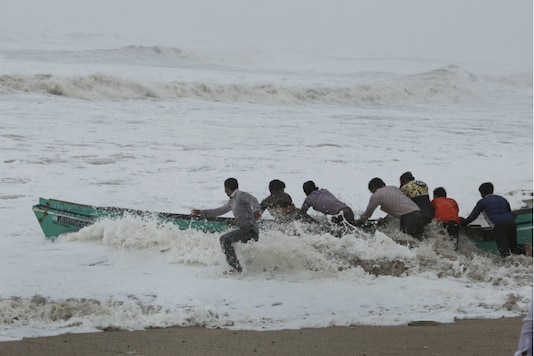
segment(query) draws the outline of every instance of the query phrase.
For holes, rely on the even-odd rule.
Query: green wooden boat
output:
[[[82,228],[93,224],[104,219],[120,219],[126,215],[130,215],[157,219],[163,222],[170,222],[176,225],[182,230],[193,229],[205,232],[220,232],[228,229],[235,225],[234,219],[221,217],[207,218],[199,218],[184,214],[176,214],[144,211],[111,207],[99,207],[74,203],[53,199],[49,199],[39,198],[39,204],[33,206],[32,209],[46,237],[50,239],[55,239],[61,234],[78,231]]]
[[[75,203],[54,199],[48,199],[40,198],[38,204],[31,207],[46,237],[53,240],[63,233],[76,232],[83,228],[104,219],[120,219],[128,215],[150,218],[163,222],[169,222],[175,224],[182,230],[193,229],[205,232],[222,232],[236,227],[234,218],[216,217],[205,218],[201,217],[194,217],[188,214],[177,214],[145,211],[112,207],[100,207]],[[354,232],[355,227],[343,225],[341,226],[330,224],[326,222],[308,225],[306,229],[311,232],[326,232],[338,237]],[[260,224],[260,229],[265,230],[277,229],[283,231],[287,231],[287,225],[281,224],[271,220],[261,219]],[[376,229],[376,224],[371,220],[368,224],[358,229],[366,233],[373,233]]]
[[[479,225],[468,225],[463,228],[465,235],[469,238],[481,249],[495,254],[499,254],[492,228],[490,227],[483,227]],[[513,211],[516,217],[517,233],[517,240],[519,244],[529,244],[532,248],[533,240],[533,207],[526,207]]]
[[[193,229],[205,232],[222,232],[235,227],[235,222],[234,218],[216,217],[204,218],[192,216],[188,214],[180,214],[145,211],[112,207],[100,207],[69,202],[53,199],[40,198],[38,204],[33,206],[33,211],[46,237],[53,240],[63,233],[76,232],[85,227],[104,219],[120,219],[128,215],[150,218],[166,223],[172,223],[182,230]],[[481,249],[492,253],[499,254],[491,228],[478,225],[468,225],[462,229],[466,236],[472,240]],[[515,211],[518,234],[518,243],[532,245],[533,233],[532,229],[533,221],[533,209],[529,207]],[[309,229],[312,233],[320,231],[330,233],[338,237],[353,232],[355,228],[351,226],[339,227],[324,223],[316,225],[310,225]],[[261,229],[279,229],[284,227],[270,220],[262,220]],[[369,224],[358,229],[366,233],[373,233],[376,229],[376,222],[371,220]]]

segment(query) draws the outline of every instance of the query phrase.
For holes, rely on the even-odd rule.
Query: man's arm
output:
[[[241,199],[250,205],[252,209],[253,215],[256,220],[259,220],[261,217],[262,208],[257,199],[251,194],[246,192],[242,192]]]
[[[378,206],[379,205],[379,201],[378,197],[375,192],[371,196],[367,207],[364,213],[361,215],[359,220],[364,221],[365,221],[370,218],[375,210]]]
[[[212,209],[204,209],[202,210],[198,209],[194,209],[191,211],[191,215],[196,216],[200,216],[213,217],[222,215],[230,211],[231,209],[231,204],[229,200],[227,203],[222,206],[218,208]]]
[[[270,200],[271,196],[269,196],[267,197],[261,201],[260,206],[260,212],[262,212],[269,208],[270,208],[271,202],[270,204],[271,198]]]
[[[482,199],[477,202],[477,203],[475,207],[471,213],[466,219],[460,218],[461,224],[463,226],[467,225],[473,221],[482,213],[483,209],[483,199]]]
[[[309,196],[307,196],[302,205],[300,210],[304,213],[306,213],[311,206]]]

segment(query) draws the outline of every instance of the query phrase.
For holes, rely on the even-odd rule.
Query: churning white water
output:
[[[222,205],[226,199],[222,185],[225,178],[236,177],[242,189],[261,199],[267,196],[269,180],[283,179],[297,206],[303,202],[302,182],[312,179],[347,203],[358,214],[365,209],[369,196],[367,182],[377,176],[396,186],[401,173],[409,170],[433,189],[442,185],[459,204],[463,216],[468,215],[478,199],[478,185],[489,180],[517,209],[532,197],[532,73],[487,64],[484,59],[462,63],[392,55],[376,56],[355,51],[234,49],[196,46],[164,45],[102,34],[71,33],[67,36],[43,34],[42,41],[7,33],[1,34],[0,57],[0,241],[0,341],[71,332],[193,325],[240,329],[265,330],[343,325],[401,325],[413,320],[453,321],[458,318],[496,318],[525,314],[532,297],[532,259],[521,255],[504,259],[482,253],[462,235],[458,252],[437,226],[430,226],[422,243],[398,232],[395,225],[370,234],[357,233],[341,237],[311,233],[296,223],[285,230],[263,230],[257,243],[235,245],[245,271],[240,275],[225,275],[228,269],[216,234],[186,231],[148,219],[130,217],[117,221],[106,220],[54,241],[46,240],[30,208],[42,197],[96,205],[181,213]]]

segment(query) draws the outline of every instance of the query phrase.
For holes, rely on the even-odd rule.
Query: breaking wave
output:
[[[512,313],[522,312],[529,301],[513,290],[531,285],[532,260],[522,256],[515,256],[503,261],[497,256],[477,253],[476,247],[462,238],[460,252],[454,251],[454,245],[438,226],[430,225],[429,239],[420,242],[391,228],[374,234],[355,233],[338,238],[328,234],[311,233],[301,225],[295,224],[283,229],[262,230],[259,242],[236,244],[236,252],[245,267],[243,274],[229,278],[248,280],[276,280],[296,283],[326,278],[370,283],[377,278],[409,280],[410,276],[437,280],[446,278],[464,281],[465,285],[488,284],[510,290],[500,305],[478,305],[479,313],[498,308]],[[76,297],[54,299],[41,295],[21,297],[3,297],[0,301],[0,338],[8,338],[8,330],[31,329],[31,336],[50,335],[53,329],[58,334],[68,332],[93,332],[97,330],[138,330],[150,327],[197,326],[230,328],[244,324],[251,325],[250,316],[240,314],[235,311],[225,312],[195,300],[164,306],[161,296],[148,292],[136,295],[124,294],[102,299]],[[171,264],[194,265],[223,268],[226,264],[218,242],[218,235],[191,230],[180,230],[172,224],[166,224],[147,218],[128,216],[119,220],[104,220],[74,233],[63,235],[59,239],[64,242],[82,242],[97,241],[127,254],[160,254]],[[217,268],[208,268],[211,279],[226,278]],[[259,322],[260,328],[275,323],[272,319],[265,317]]]
[[[86,298],[69,298],[61,300],[56,300],[40,295],[35,295],[29,298],[15,297],[0,299],[0,336],[3,329],[32,327],[33,331],[33,336],[50,335],[50,329],[54,328],[58,334],[66,332],[93,332],[97,330],[140,330],[148,326],[153,327],[194,326],[210,327],[231,326],[233,322],[224,316],[198,306],[186,305],[176,305],[174,309],[164,308],[131,296],[123,300],[118,298],[104,301]],[[40,334],[38,329],[43,329]]]
[[[96,74],[84,76],[62,77],[50,74],[22,75],[0,75],[0,92],[17,91],[55,95],[72,98],[92,100],[135,99],[192,99],[219,102],[242,102],[273,105],[301,105],[314,104],[356,106],[419,103],[450,103],[466,101],[478,97],[481,87],[478,78],[456,66],[449,66],[427,72],[388,80],[383,80],[368,84],[361,84],[353,86],[337,87],[323,85],[309,86],[281,86],[277,84],[265,83],[260,84],[193,82],[185,82],[173,81],[165,83],[147,83],[124,79],[105,74]]]
[[[298,280],[325,277],[361,278],[365,276],[383,276],[408,277],[420,274],[431,274],[437,279],[450,277],[485,283],[521,286],[528,286],[531,282],[531,259],[525,256],[513,256],[503,261],[499,256],[481,252],[467,237],[462,237],[457,252],[453,242],[439,225],[432,223],[426,229],[427,239],[420,241],[398,231],[395,223],[371,234],[356,231],[339,238],[330,234],[309,230],[309,226],[295,222],[288,226],[271,226],[261,231],[259,243],[238,244],[236,248],[237,253],[247,267],[246,274],[278,279],[291,279]],[[133,250],[157,250],[165,255],[169,263],[176,264],[211,266],[225,266],[226,262],[220,249],[218,234],[206,233],[194,230],[181,230],[171,223],[162,223],[153,219],[132,216],[117,220],[104,220],[72,234],[63,235],[61,239],[72,241],[101,241],[122,251]]]

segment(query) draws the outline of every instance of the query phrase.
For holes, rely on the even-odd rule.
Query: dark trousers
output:
[[[335,216],[332,217],[331,221],[336,224],[341,224],[344,220],[351,224],[352,225],[354,225],[354,214],[352,210],[347,207],[340,210],[339,215]]]
[[[424,221],[424,217],[421,211],[419,210],[400,216],[400,227],[401,231],[410,235],[415,238],[421,240],[423,237]]]
[[[443,228],[445,228],[448,234],[451,238],[455,240],[456,244],[456,249],[458,249],[459,236],[460,230],[460,226],[457,222],[453,221],[449,221],[451,222],[442,223]]]
[[[493,230],[497,246],[502,257],[506,257],[510,255],[510,253],[517,254],[525,254],[525,248],[517,243],[517,227],[515,221],[510,220],[499,223],[494,226]]]
[[[225,234],[220,237],[220,242],[224,252],[226,256],[226,260],[231,267],[240,272],[242,269],[238,260],[236,256],[234,248],[232,244],[239,241],[245,243],[252,239],[256,241],[258,240],[258,234],[251,228],[240,228],[237,230],[231,231]]]

